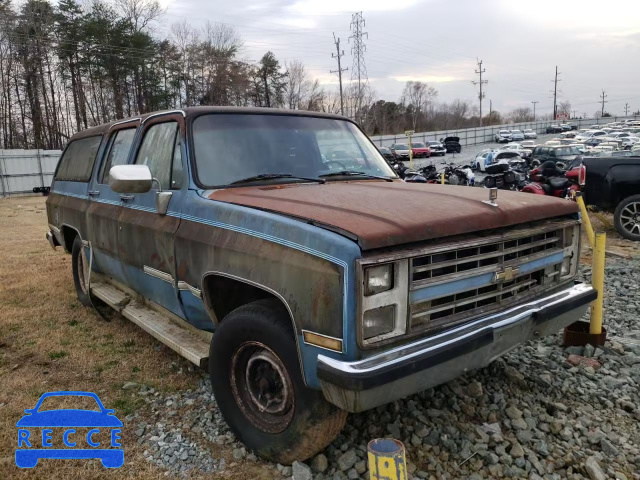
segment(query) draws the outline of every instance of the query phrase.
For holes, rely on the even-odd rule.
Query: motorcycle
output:
[[[431,165],[424,169],[429,169],[427,177],[429,183],[442,183],[442,176],[444,173],[444,184],[455,185],[473,186],[475,183],[475,174],[470,166],[460,166],[453,163],[441,162],[445,166],[443,170],[439,172],[435,172],[435,166]]]
[[[563,171],[553,161],[549,161],[530,171],[530,176],[531,182],[526,184],[520,191],[540,195],[546,195],[561,198],[573,198],[579,190],[579,182],[580,168],[576,167],[568,171]]]
[[[412,183],[427,183],[427,179],[419,172],[413,171],[406,167],[403,162],[398,160],[391,166],[394,170],[405,182]]]
[[[488,174],[483,181],[485,188],[495,188],[509,190],[518,191],[525,186],[527,182],[528,167],[526,160],[515,160],[509,161],[505,160],[489,166],[488,165],[486,170]]]

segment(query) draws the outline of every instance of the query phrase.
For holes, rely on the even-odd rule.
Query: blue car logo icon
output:
[[[25,415],[15,424],[18,429],[18,447],[15,452],[15,464],[21,468],[34,468],[40,459],[100,459],[103,466],[107,468],[118,468],[124,464],[124,454],[121,444],[121,428],[123,424],[114,414],[114,410],[106,409],[95,393],[78,391],[61,391],[46,393],[42,395],[33,409],[25,409]],[[94,399],[100,410],[74,409],[41,410],[42,402],[51,397],[88,397]],[[108,442],[103,439],[107,435]]]

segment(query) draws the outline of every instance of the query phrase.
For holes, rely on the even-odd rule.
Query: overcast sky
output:
[[[475,80],[476,58],[483,60],[487,78],[485,112],[491,99],[495,110],[506,112],[516,107],[531,106],[531,101],[538,100],[537,113],[552,112],[552,83],[556,64],[561,74],[559,101],[568,100],[578,115],[585,112],[590,116],[600,107],[598,100],[603,88],[608,96],[605,110],[615,115],[623,114],[626,101],[634,111],[640,109],[640,0],[543,0],[527,1],[505,0],[160,0],[167,9],[166,23],[186,21],[197,28],[206,21],[227,23],[235,27],[245,42],[243,57],[256,61],[269,49],[282,61],[302,60],[311,75],[330,88],[337,84],[337,76],[328,72],[338,67],[330,54],[335,51],[332,33],[340,37],[345,51],[344,64],[351,71],[344,73],[348,82],[352,68],[351,44],[347,43],[352,12],[363,11],[367,32],[365,60],[370,84],[379,98],[398,101],[406,80],[422,80],[437,89],[439,101],[449,102],[457,98],[477,102],[476,87],[470,81]]]

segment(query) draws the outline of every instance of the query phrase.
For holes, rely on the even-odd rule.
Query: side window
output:
[[[102,136],[94,136],[73,141],[68,145],[61,159],[55,175],[55,180],[68,181],[87,182],[90,178],[93,167],[102,138]]]
[[[117,131],[110,137],[108,149],[108,154],[101,167],[101,170],[98,179],[98,183],[105,184],[109,184],[109,172],[112,166],[127,164],[129,154],[136,132],[136,128],[129,128],[127,129],[122,129]]]
[[[153,125],[146,131],[137,155],[135,163],[148,166],[153,177],[159,180],[162,189],[179,188],[182,181],[172,184],[172,175],[181,175],[181,160],[180,153],[175,151],[179,146],[176,141],[178,126],[178,122],[168,122]],[[176,156],[180,163],[180,169],[176,173],[172,165]]]

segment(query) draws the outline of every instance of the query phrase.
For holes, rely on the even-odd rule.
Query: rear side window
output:
[[[136,128],[129,128],[116,131],[109,139],[108,154],[102,165],[98,182],[102,184],[109,184],[109,171],[113,166],[126,164],[128,159],[130,150],[136,133]]]
[[[55,180],[67,181],[86,182],[90,179],[93,167],[102,138],[102,136],[93,136],[73,141],[68,145],[61,159],[55,176]]]

